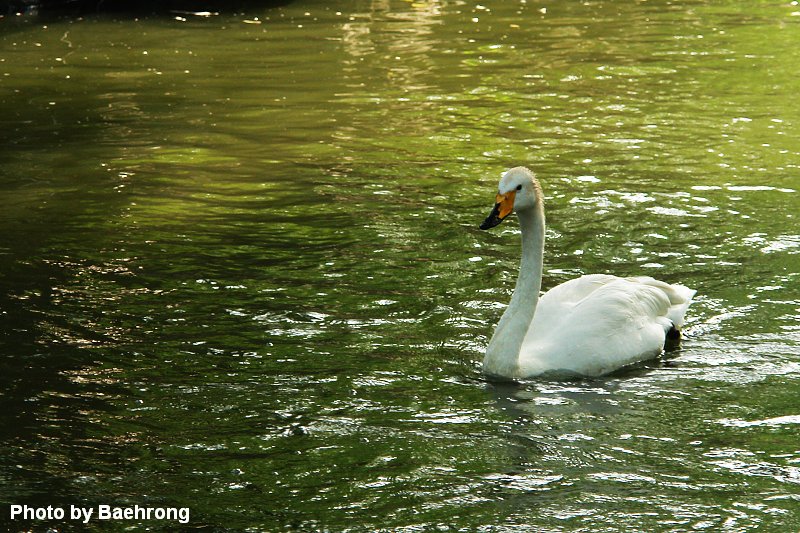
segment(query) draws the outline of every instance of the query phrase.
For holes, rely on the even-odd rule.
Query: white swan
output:
[[[501,179],[494,209],[479,228],[486,229],[496,226],[513,211],[517,211],[522,233],[522,255],[517,283],[510,302],[498,324],[486,350],[483,369],[487,375],[513,379],[527,378],[549,373],[570,375],[599,376],[633,363],[657,356],[662,352],[667,336],[677,334],[695,291],[681,285],[672,285],[647,277],[621,278],[605,274],[585,275],[554,287],[540,297],[545,233],[544,199],[539,183],[531,172],[523,167],[516,167],[506,172]]]

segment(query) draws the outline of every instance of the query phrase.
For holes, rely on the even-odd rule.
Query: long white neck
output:
[[[510,302],[498,324],[487,349],[483,364],[485,373],[499,377],[516,378],[518,374],[520,349],[534,317],[539,298],[543,268],[543,254],[545,234],[545,220],[542,202],[538,200],[533,208],[524,210],[518,212],[522,236],[522,255],[517,283]]]

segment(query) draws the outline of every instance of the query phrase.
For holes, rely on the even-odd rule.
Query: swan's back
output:
[[[671,328],[681,326],[694,291],[680,285],[671,285],[648,277],[620,278],[609,275],[598,274],[584,276],[571,280],[552,289],[541,297],[531,325],[520,349],[519,374],[525,378],[546,373],[564,373],[594,376],[605,374],[623,366],[656,356],[662,351],[667,333]]]

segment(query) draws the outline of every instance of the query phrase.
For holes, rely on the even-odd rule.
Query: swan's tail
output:
[[[683,325],[686,312],[691,303],[696,291],[682,285],[676,284],[670,284],[651,278],[653,277],[641,277],[627,278],[633,281],[654,287],[660,289],[668,298],[670,302],[670,306],[667,312],[667,318],[672,322],[674,329],[679,330]]]

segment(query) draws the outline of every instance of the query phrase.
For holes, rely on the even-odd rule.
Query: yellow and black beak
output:
[[[480,229],[487,230],[500,224],[513,210],[516,191],[514,190],[504,194],[497,194],[495,206],[490,214],[480,226]]]

